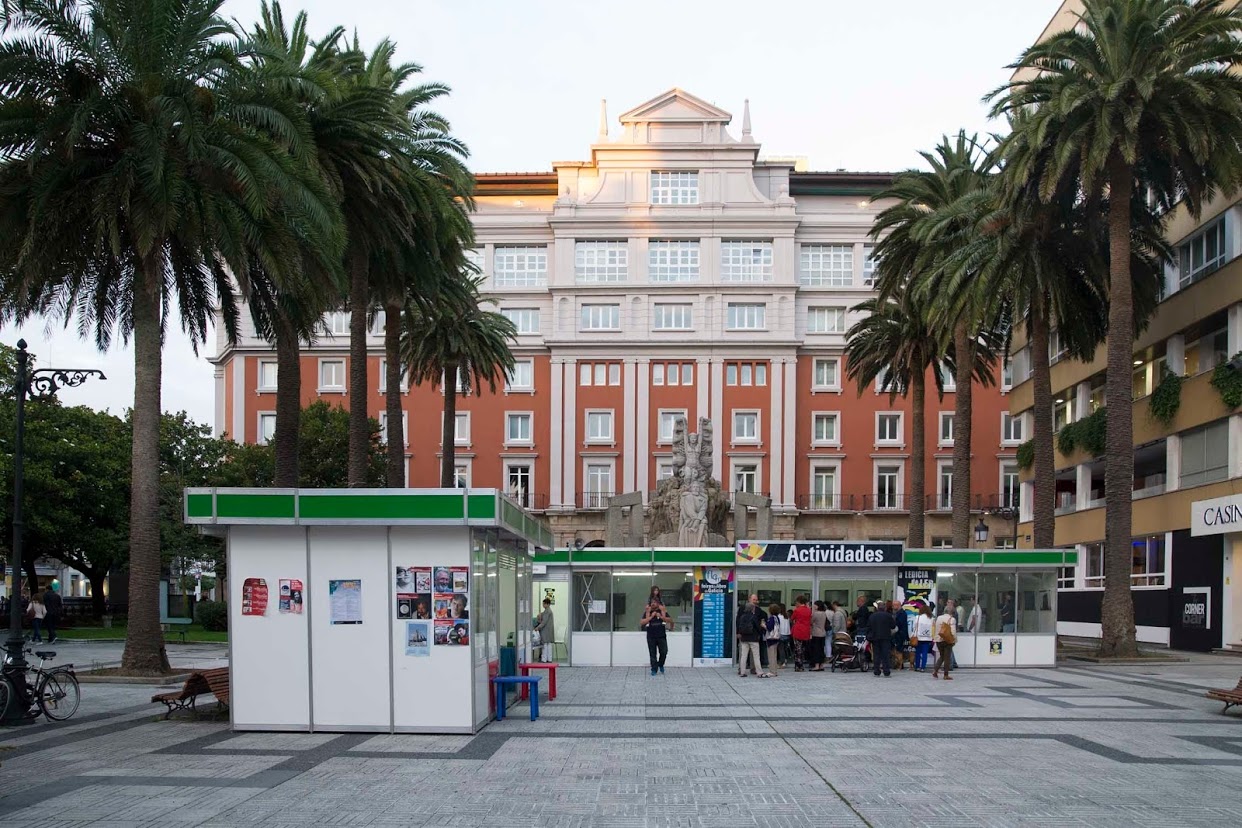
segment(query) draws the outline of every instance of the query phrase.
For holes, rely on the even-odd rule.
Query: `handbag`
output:
[[[532,634],[531,647],[538,647],[542,646],[542,636],[539,630],[535,630]]]

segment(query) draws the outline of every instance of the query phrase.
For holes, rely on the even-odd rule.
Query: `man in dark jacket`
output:
[[[852,615],[854,634],[859,635],[866,634],[868,629],[868,621],[872,608],[867,595],[864,593],[858,596],[856,609]]]
[[[44,620],[44,626],[48,635],[48,644],[54,644],[57,640],[56,628],[63,612],[63,601],[57,591],[59,585],[52,581],[42,598],[46,613]]]
[[[886,677],[891,675],[891,653],[892,639],[896,622],[893,615],[881,604],[875,611],[871,612],[868,618],[868,638],[871,644],[874,661],[874,675],[879,677],[882,673]]]

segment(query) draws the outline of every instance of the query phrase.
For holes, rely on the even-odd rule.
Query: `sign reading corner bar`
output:
[[[740,541],[736,544],[735,555],[736,563],[740,566],[764,564],[825,566],[840,565],[900,565],[902,561],[903,544],[897,541]]]

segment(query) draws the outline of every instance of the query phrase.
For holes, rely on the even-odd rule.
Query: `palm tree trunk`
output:
[[[160,287],[163,283],[163,253],[158,251],[144,263],[144,270],[134,290],[132,310],[135,371],[134,407],[132,413],[132,434],[128,627],[121,668],[130,673],[153,675],[168,672],[169,666],[159,616],[159,579],[161,564],[159,525],[159,432],[161,405],[162,339]]]
[[[401,321],[401,308],[399,303],[389,302],[385,309],[385,347],[386,363],[385,368],[386,396],[385,400],[387,424],[387,486],[391,488],[402,488],[406,486],[405,471],[405,440],[401,399],[400,331]]]
[[[911,390],[912,412],[912,438],[913,446],[911,454],[910,484],[908,488],[910,500],[909,507],[910,517],[906,544],[908,548],[922,548],[925,544],[926,435],[925,406],[926,385],[925,366],[920,369],[912,372]]]
[[[277,356],[276,426],[275,437],[275,467],[274,486],[281,488],[290,488],[298,486],[299,471],[301,370],[300,353],[300,341],[292,326],[279,319],[275,326],[275,341]]]
[[[447,488],[454,487],[456,482],[455,469],[455,429],[458,364],[445,364],[444,379],[444,412],[442,430],[441,486]]]
[[[348,394],[349,404],[348,483],[350,487],[366,486],[368,476],[370,431],[367,407],[367,359],[368,271],[365,258],[359,254],[354,255],[350,273],[350,357]]]
[[[1137,654],[1133,599],[1130,586],[1133,467],[1132,387],[1133,327],[1133,295],[1130,268],[1131,195],[1133,173],[1130,165],[1116,153],[1109,162],[1109,315],[1107,336],[1105,498],[1106,516],[1105,539],[1105,589],[1102,604],[1102,635],[1100,653],[1106,656],[1132,656]]]
[[[955,326],[953,334],[956,363],[955,380],[954,448],[952,465],[953,481],[951,496],[952,515],[951,530],[953,547],[961,549],[969,548],[972,536],[970,503],[971,493],[972,374],[975,347],[970,335],[969,326],[964,322],[960,322]]]
[[[1033,540],[1034,548],[1049,549],[1055,546],[1055,461],[1052,423],[1053,409],[1050,374],[1049,351],[1050,332],[1047,297],[1038,293],[1032,302],[1029,321],[1031,366],[1033,390],[1033,422],[1032,433],[1034,453]]]

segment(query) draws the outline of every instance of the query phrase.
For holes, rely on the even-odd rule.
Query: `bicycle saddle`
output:
[[[56,655],[56,651],[37,651],[33,654],[42,659],[49,660],[54,659]]]

